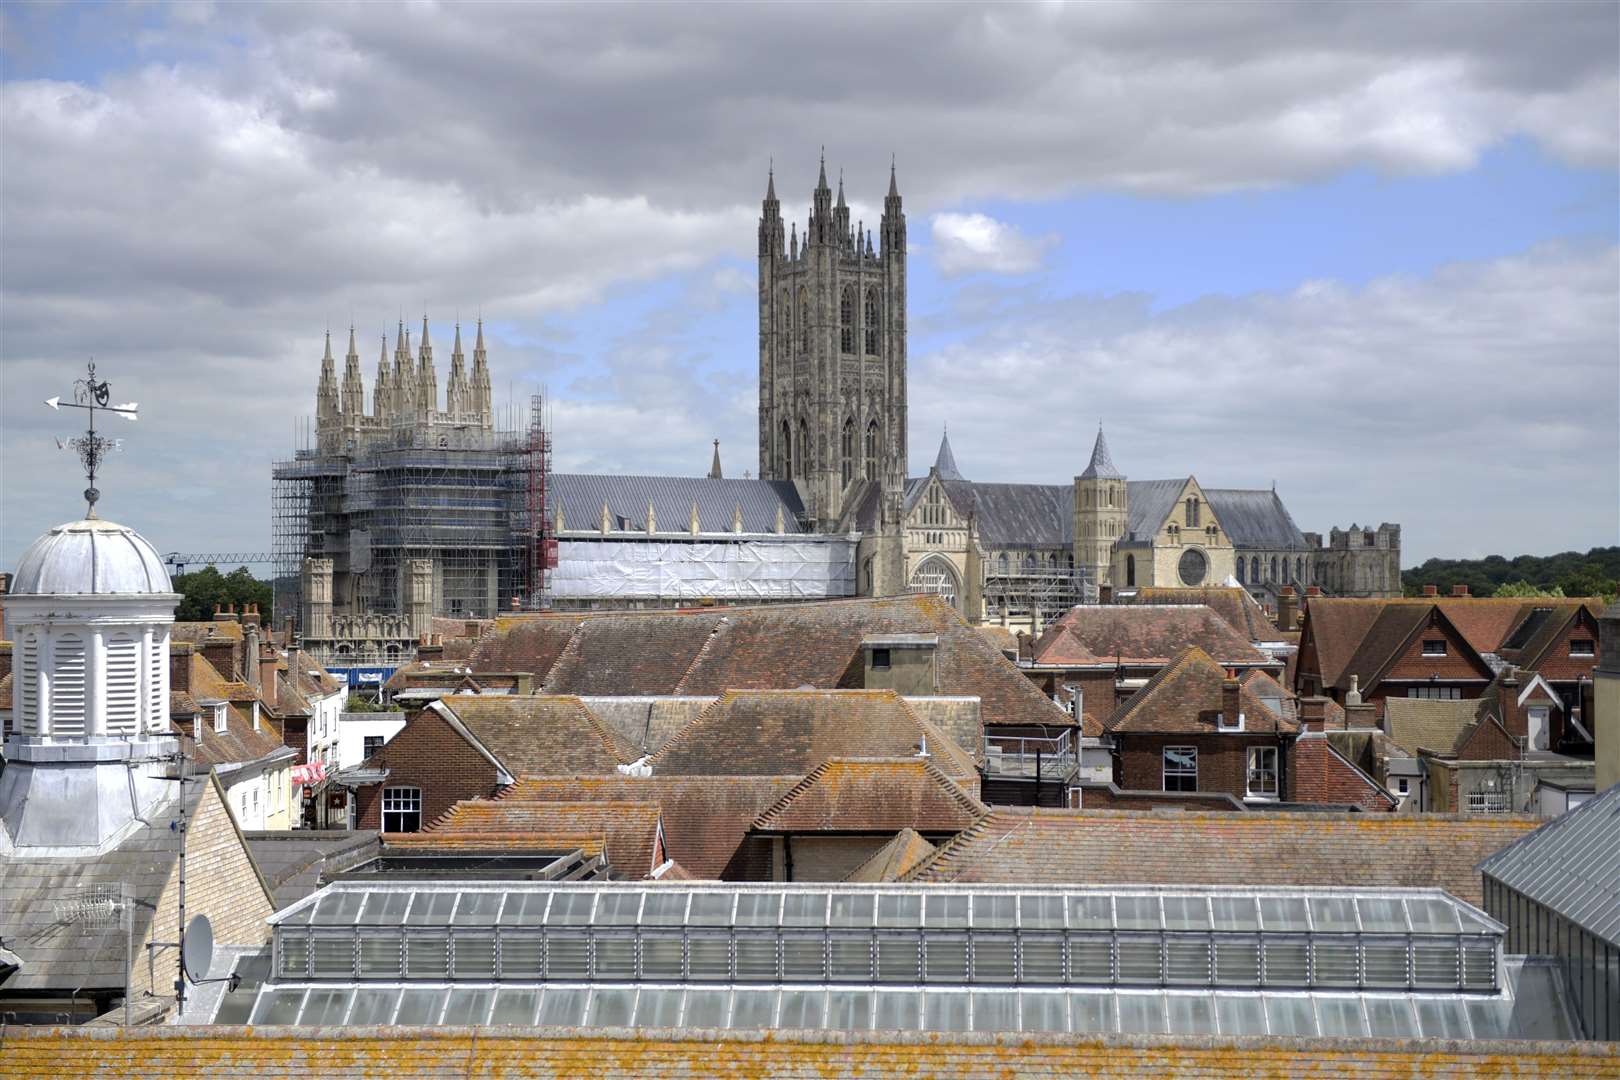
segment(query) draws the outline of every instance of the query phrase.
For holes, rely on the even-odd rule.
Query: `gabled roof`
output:
[[[500,800],[577,802],[652,801],[660,806],[666,834],[665,843],[669,857],[676,860],[695,878],[719,879],[743,842],[754,819],[800,781],[800,776],[665,776],[635,777],[620,775],[607,776],[523,778],[501,795]]]
[[[917,716],[893,690],[807,691],[728,691],[648,760],[656,775],[804,775],[831,757],[914,757],[925,744],[936,766],[949,777],[976,777],[973,756],[953,743],[943,731]]]
[[[457,803],[421,832],[383,835],[385,847],[422,850],[500,851],[575,848],[599,839],[614,871],[630,879],[644,878],[652,872],[661,828],[660,806],[655,802],[576,802],[530,801],[507,798],[498,800],[468,800]]]
[[[1217,729],[1217,718],[1222,710],[1226,672],[1222,666],[1197,647],[1190,647],[1156,674],[1128,700],[1118,706],[1104,725],[1108,733],[1150,732],[1180,734],[1214,734]],[[1244,731],[1294,733],[1298,725],[1275,713],[1262,699],[1256,686],[1239,684],[1239,705],[1244,717]]]
[[[201,652],[193,652],[187,659],[190,691],[177,698],[171,693],[170,715],[188,716],[187,705],[201,713],[201,739],[197,738],[197,724],[174,725],[188,756],[202,764],[215,766],[258,761],[282,750],[292,754],[267,719],[262,718],[256,731],[252,722],[252,702],[256,696],[247,685],[226,680]],[[215,731],[212,714],[213,706],[225,702],[226,731]],[[246,699],[248,705],[235,704]]]
[[[798,522],[804,508],[793,482],[757,479],[553,473],[547,500],[563,510],[565,531],[593,531],[599,529],[604,503],[608,507],[613,530],[645,531],[648,505],[652,505],[658,532],[685,532],[688,528],[693,503],[697,503],[702,530],[710,532],[730,532],[735,511],[741,509],[744,533],[774,533],[780,509],[785,533],[805,532]]]
[[[665,695],[714,696],[728,690],[856,687],[864,680],[862,640],[873,634],[913,633],[937,635],[936,665],[939,694],[979,696],[986,724],[1063,724],[1072,722],[1010,661],[1005,658],[937,595],[914,595],[716,609],[504,617],[476,649],[473,668],[533,672],[549,692],[594,695]]]
[[[453,712],[462,725],[499,761],[509,775],[538,774],[565,775],[615,772],[618,766],[640,758],[640,749],[598,719],[576,695],[507,696],[453,695],[439,699],[438,705]]]
[[[1516,649],[1502,648],[1498,651],[1521,666],[1532,669],[1539,668],[1553,650],[1573,629],[1573,624],[1584,616],[1590,619],[1594,627],[1600,613],[1596,604],[1578,603],[1571,606],[1551,609],[1536,631],[1526,635],[1522,645]],[[1509,634],[1509,641],[1517,635],[1517,629]],[[1598,635],[1594,632],[1594,641]]]
[[[1147,541],[1154,535],[1172,511],[1188,482],[1188,477],[1130,482],[1127,483],[1128,514],[1124,541]]]
[[[1305,550],[1306,544],[1303,536],[1275,490],[1202,488],[1206,499],[1227,536],[1237,548]]]
[[[936,846],[911,829],[903,829],[891,840],[842,880],[852,883],[881,883],[898,881],[937,851]]]
[[[1200,604],[1210,607],[1250,642],[1279,640],[1279,632],[1254,597],[1243,587],[1213,587],[1191,588],[1149,586],[1138,588],[1120,602],[1139,604]]]
[[[1166,664],[1193,645],[1227,665],[1271,664],[1271,657],[1256,650],[1244,636],[1208,607],[1200,605],[1177,606],[1155,605],[1086,605],[1073,607],[1050,625],[1034,646],[1033,659],[1037,664],[1076,665],[1107,663]]]
[[[1479,871],[1615,946],[1620,947],[1620,785],[1612,786],[1480,862]]]
[[[1390,812],[1399,805],[1399,800],[1334,746],[1326,733],[1304,731],[1296,742],[1292,766],[1292,798],[1294,802],[1339,805],[1356,805],[1369,812]]]
[[[1385,700],[1384,721],[1389,737],[1412,757],[1421,749],[1449,751],[1456,743],[1460,734],[1473,722],[1480,706],[1479,699],[1455,700],[1434,700],[1390,697]]]
[[[1365,694],[1371,691],[1433,621],[1443,630],[1449,628],[1455,632],[1465,650],[1464,659],[1470,660],[1478,670],[1488,672],[1490,667],[1441,607],[1434,605],[1392,604],[1385,606],[1363,636],[1359,646],[1332,685],[1343,691],[1349,690],[1352,677],[1357,678],[1360,691]]]
[[[1477,906],[1482,900],[1478,861],[1535,828],[1537,821],[1529,817],[1304,813],[1280,811],[1266,813],[1097,811],[998,807],[909,876],[919,882],[1008,883],[1164,884],[1439,887]]]
[[[926,832],[957,832],[971,825],[988,809],[956,785],[928,761],[916,758],[858,759],[835,758],[821,764],[752,823],[754,831],[777,833],[848,832],[888,832],[906,828]]]

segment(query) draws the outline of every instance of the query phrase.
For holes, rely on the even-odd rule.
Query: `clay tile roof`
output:
[[[1165,664],[1193,645],[1225,665],[1271,663],[1271,658],[1255,649],[1249,639],[1207,605],[1176,606],[1143,604],[1139,605],[1090,605],[1073,607],[1051,625],[1034,647],[1034,661],[1043,664],[1080,664],[1121,662],[1144,664]]]
[[[201,645],[211,637],[241,643],[244,639],[244,626],[239,620],[222,620],[220,621],[178,621],[172,624],[170,632],[172,641]]]
[[[1138,588],[1133,595],[1124,598],[1125,602],[1142,605],[1183,604],[1200,604],[1211,608],[1248,641],[1278,640],[1278,631],[1259,604],[1244,587],[1213,587],[1191,588],[1150,586]]]
[[[1439,887],[1475,905],[1482,904],[1480,877],[1474,867],[1483,859],[1539,825],[1529,817],[1298,813],[1088,811],[998,807],[910,875],[910,881],[971,883],[1204,884],[1252,886]]]
[[[937,596],[914,594],[902,597],[849,599],[786,605],[585,615],[504,616],[477,646],[470,662],[475,670],[529,671],[549,692],[588,695],[667,695],[716,696],[728,690],[859,687],[863,679],[862,639],[875,634],[913,633],[937,636],[936,667],[939,694],[980,697],[986,724],[1067,724],[1072,722],[1012,663]]]
[[[867,860],[848,874],[843,880],[852,883],[877,883],[898,881],[937,851],[936,846],[911,829],[903,829]]]
[[[654,859],[661,825],[660,807],[656,802],[636,801],[565,802],[507,799],[458,802],[420,833],[384,835],[384,843],[391,847],[508,850],[512,848],[571,850],[596,837],[603,840],[608,860],[615,872],[629,879],[645,878],[655,867]]]
[[[936,766],[949,777],[964,778],[977,776],[973,758],[936,726],[918,717],[893,690],[795,691],[728,691],[649,759],[655,774],[717,775],[804,775],[831,757],[914,757],[925,742]]]
[[[1385,727],[1391,739],[1409,755],[1415,756],[1420,748],[1448,752],[1456,743],[1462,731],[1474,721],[1480,705],[1480,700],[1434,700],[1390,697],[1385,700]]]
[[[1116,709],[1104,726],[1108,732],[1153,732],[1183,734],[1214,733],[1222,707],[1226,670],[1201,650],[1193,646],[1156,673],[1140,690]],[[1294,732],[1298,725],[1292,720],[1276,714],[1262,699],[1258,683],[1239,684],[1239,702],[1247,730]]]
[[[988,810],[928,762],[915,758],[895,759],[832,759],[822,764],[752,823],[755,831],[781,833],[836,832],[885,832],[908,828],[928,832],[960,832]]]
[[[615,801],[656,802],[661,808],[667,854],[698,879],[719,879],[741,846],[754,819],[802,779],[798,776],[665,776],[637,777],[617,776],[523,777],[502,795],[500,801],[610,802]]]
[[[438,705],[449,710],[502,764],[510,775],[537,774],[564,775],[615,772],[618,765],[635,761],[641,756],[638,748],[595,716],[579,697],[568,695],[544,695],[527,697],[456,695],[440,699]]]

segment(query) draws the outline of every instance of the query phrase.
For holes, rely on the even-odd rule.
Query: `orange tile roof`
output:
[[[901,831],[866,861],[848,874],[843,881],[855,883],[877,883],[898,881],[932,855],[938,848],[913,830],[908,828]]]
[[[1148,586],[1137,588],[1135,595],[1121,599],[1123,603],[1148,604],[1202,604],[1210,607],[1249,641],[1277,640],[1279,632],[1260,605],[1245,588],[1215,586],[1198,588]]]
[[[615,772],[618,766],[641,758],[638,748],[602,722],[579,697],[570,695],[508,696],[455,695],[440,699],[438,706],[449,709],[502,763],[511,775],[536,774],[568,775]]]
[[[925,741],[938,769],[953,778],[977,777],[973,757],[936,726],[922,719],[892,690],[774,690],[770,691],[727,691],[665,744],[649,761],[655,774],[756,775],[805,775],[830,757],[914,756]]]
[[[420,848],[451,847],[465,849],[494,844],[497,850],[509,843],[521,843],[526,849],[557,846],[570,850],[582,839],[603,838],[609,862],[620,874],[633,879],[643,878],[655,868],[654,857],[661,828],[660,808],[656,802],[566,802],[499,799],[460,801],[419,833],[387,835],[386,844]]]
[[[40,1027],[0,1026],[7,1074],[20,1079],[99,1075],[172,1080],[234,1076],[321,1080],[371,1076],[436,1077],[501,1076],[621,1078],[898,1076],[963,1080],[1024,1080],[1082,1075],[1106,1080],[1230,1076],[1356,1080],[1404,1080],[1417,1075],[1447,1080],[1485,1076],[1590,1080],[1620,1076],[1612,1044],[1586,1043],[1186,1036],[1098,1036],[1032,1033],[914,1032],[824,1032],[622,1029],[155,1026],[126,1029],[115,1026]]]
[[[910,876],[922,882],[1027,883],[1387,886],[1439,887],[1476,905],[1482,903],[1478,862],[1541,824],[1535,818],[1276,812],[1267,813],[1098,811],[997,807]]]
[[[1207,605],[1173,606],[1162,604],[1133,605],[1086,605],[1073,608],[1051,624],[1033,648],[1034,662],[1047,665],[1137,664],[1165,664],[1189,647],[1195,646],[1226,664],[1270,664],[1271,658],[1255,649],[1247,638]]]
[[[1185,734],[1215,733],[1223,702],[1226,670],[1198,647],[1191,647],[1153,676],[1142,688],[1116,709],[1104,726],[1109,733],[1150,732]],[[1298,726],[1293,720],[1274,712],[1261,698],[1261,682],[1239,682],[1239,706],[1245,717],[1245,730],[1294,732]]]
[[[752,823],[754,831],[784,833],[918,830],[928,832],[957,832],[973,824],[988,808],[974,799],[926,760],[906,759],[832,759],[819,766]]]

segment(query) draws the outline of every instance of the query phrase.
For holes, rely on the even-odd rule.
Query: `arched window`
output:
[[[873,287],[867,289],[865,297],[864,324],[865,353],[869,355],[877,355],[879,351],[879,310],[877,289]]]
[[[1297,582],[1303,582],[1304,578],[1303,567],[1303,561],[1302,557],[1296,557],[1294,580]]]
[[[801,288],[799,292],[799,317],[800,347],[803,352],[808,353],[810,348],[810,307],[807,289]]]
[[[868,480],[877,480],[879,476],[879,464],[881,440],[878,423],[874,420],[868,423],[865,435],[864,455],[865,459],[865,475]]]
[[[1187,527],[1198,527],[1200,523],[1200,500],[1196,497],[1190,497],[1186,500],[1185,515],[1185,523]]]
[[[788,421],[784,420],[781,425],[780,440],[781,467],[783,476],[789,478],[793,477],[794,458],[792,447],[791,427]]]
[[[1240,584],[1245,584],[1247,579],[1246,568],[1246,560],[1239,558],[1236,561],[1236,573],[1237,579]]]
[[[1006,575],[1009,571],[1009,557],[1006,552],[1002,552],[998,557],[997,563],[999,574]]]
[[[840,313],[840,343],[841,353],[854,353],[854,337],[855,295],[853,287],[847,285],[841,292],[839,309]]]
[[[1278,560],[1274,555],[1270,562],[1270,580],[1274,581],[1278,580],[1279,574]]]
[[[1250,583],[1258,584],[1261,580],[1260,562],[1257,556],[1250,559],[1250,570],[1249,579]]]
[[[854,418],[847,418],[843,426],[841,437],[841,469],[842,483],[847,486],[854,478],[857,451],[856,428]]]
[[[783,344],[784,348],[790,347],[793,324],[793,308],[790,291],[784,287],[781,297],[781,309],[780,313],[781,329],[784,335]]]
[[[1024,568],[1027,570],[1034,570],[1036,566],[1036,558],[1034,553],[1027,553],[1024,559]]]
[[[908,587],[910,592],[940,595],[946,602],[959,610],[959,584],[954,567],[946,559],[939,557],[930,557],[923,560],[911,577]]]
[[[811,456],[810,451],[810,442],[807,422],[801,418],[799,422],[798,434],[797,465],[798,472],[794,475],[807,476],[810,469]]]
[[[1127,587],[1134,587],[1136,584],[1136,566],[1135,559],[1133,554],[1128,554],[1126,561],[1126,581]]]

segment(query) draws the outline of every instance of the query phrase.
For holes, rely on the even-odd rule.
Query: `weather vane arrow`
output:
[[[85,409],[88,414],[88,429],[85,434],[56,442],[60,448],[72,447],[78,454],[86,472],[88,485],[84,493],[88,505],[86,518],[95,518],[95,506],[100,494],[95,484],[97,470],[107,454],[118,449],[121,441],[100,436],[95,430],[95,415],[98,411],[109,412],[131,422],[138,420],[138,402],[128,402],[110,405],[110,386],[105,380],[97,380],[93,359],[88,366],[87,377],[74,382],[73,401],[64,401],[59,395],[48,398],[44,403],[55,411],[63,407]]]

